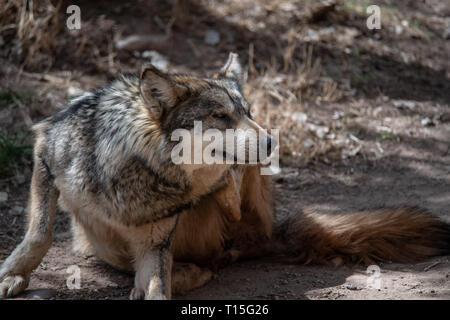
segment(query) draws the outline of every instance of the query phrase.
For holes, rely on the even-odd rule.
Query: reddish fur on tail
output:
[[[398,207],[362,211],[353,213],[336,215],[308,212],[289,218],[281,223],[276,230],[276,235],[291,258],[288,260],[298,263],[333,263],[337,265],[344,263],[361,263],[369,264],[380,261],[404,263],[418,262],[433,256],[450,254],[450,225],[444,222],[422,209],[415,207]]]

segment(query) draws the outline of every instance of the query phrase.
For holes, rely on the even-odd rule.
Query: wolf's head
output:
[[[186,161],[198,164],[202,163],[211,164],[211,156],[214,161],[223,160],[230,164],[230,160],[239,163],[257,163],[266,161],[277,145],[276,140],[272,137],[253,120],[250,113],[250,105],[244,96],[241,89],[242,70],[237,54],[230,53],[228,60],[218,73],[211,78],[199,78],[191,76],[163,73],[152,65],[143,66],[140,76],[140,92],[147,109],[153,120],[158,122],[162,131],[174,141],[179,141],[182,135],[183,148],[174,150]]]

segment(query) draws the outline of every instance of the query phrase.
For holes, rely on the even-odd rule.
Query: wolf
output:
[[[173,293],[182,293],[203,285],[211,279],[214,271],[239,259],[275,255],[296,263],[371,263],[376,261],[415,262],[432,256],[450,253],[450,226],[419,207],[384,208],[333,216],[312,212],[298,212],[285,217],[277,217],[274,209],[271,177],[260,172],[267,159],[259,158],[257,163],[238,164],[228,163],[173,164],[171,152],[177,143],[169,138],[176,129],[194,131],[194,121],[202,121],[203,129],[258,129],[258,146],[274,150],[278,143],[252,119],[250,105],[242,93],[242,70],[237,54],[230,53],[227,63],[212,77],[204,78],[189,75],[165,73],[150,65],[143,66],[139,76],[123,76],[109,85],[89,92],[71,101],[65,109],[35,125],[34,165],[28,212],[28,226],[24,239],[5,261],[0,269],[0,297],[13,297],[27,288],[32,272],[39,264],[51,245],[53,219],[58,206],[70,214],[72,225],[73,249],[84,254],[93,254],[118,269],[136,273],[130,299],[170,299]],[[215,152],[226,157],[226,151],[218,148]]]

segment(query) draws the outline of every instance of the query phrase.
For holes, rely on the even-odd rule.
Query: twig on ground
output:
[[[438,260],[440,261],[437,261],[426,267],[425,267],[423,271],[425,271],[425,272],[430,270],[432,268],[442,263],[444,261]]]
[[[47,74],[40,73],[36,73],[22,72],[22,76],[23,75],[27,77],[41,81],[45,81],[57,83],[62,83],[67,81],[67,79]]]

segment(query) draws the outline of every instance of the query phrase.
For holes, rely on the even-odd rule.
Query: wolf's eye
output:
[[[228,119],[228,115],[223,113],[216,113],[218,114],[214,114],[213,117],[217,119],[222,119],[220,120]]]

